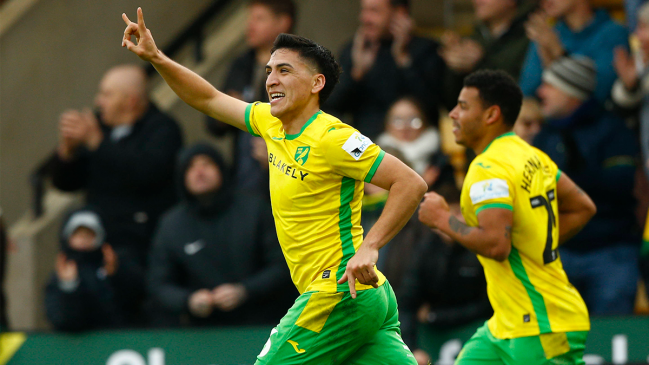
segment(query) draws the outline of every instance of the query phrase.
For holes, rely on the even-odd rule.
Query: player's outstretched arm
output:
[[[570,179],[563,171],[557,183],[557,193],[559,216],[559,244],[562,244],[575,235],[582,229],[595,214],[597,210],[595,205],[591,198]]]
[[[121,15],[126,24],[122,45],[142,59],[151,63],[172,89],[182,100],[194,108],[214,118],[225,122],[245,131],[245,113],[246,103],[223,93],[219,91],[197,74],[172,60],[161,52],[156,46],[150,31],[145,25],[142,10],[138,7],[137,14],[137,23],[131,22],[125,13]],[[132,36],[136,37],[137,44],[131,41]]]
[[[428,192],[419,209],[419,220],[431,228],[437,228],[451,237],[451,238],[476,254],[502,262],[507,259],[511,250],[511,233],[513,218],[513,212],[507,209],[495,208],[482,210],[478,215],[478,226],[474,227],[468,226],[449,213],[448,205],[443,197],[433,192]]]
[[[389,191],[388,199],[381,215],[366,236],[362,244],[354,256],[349,260],[345,273],[339,283],[349,282],[351,296],[355,299],[356,293],[354,284],[356,279],[363,284],[376,286],[378,282],[378,276],[374,270],[374,266],[378,259],[378,250],[390,241],[403,227],[408,221],[416,209],[423,195],[427,189],[427,185],[418,174],[393,156],[386,153],[384,158],[372,179],[371,183]]]

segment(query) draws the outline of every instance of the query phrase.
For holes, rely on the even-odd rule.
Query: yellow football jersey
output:
[[[513,226],[511,230],[512,247],[508,259],[502,262],[478,256],[484,268],[490,301],[494,310],[494,316],[488,322],[489,329],[496,338],[507,339],[556,332],[584,331],[590,328],[587,308],[578,291],[569,283],[557,251],[559,236],[558,207],[556,195],[556,188],[560,173],[555,163],[544,153],[528,144],[513,133],[509,132],[497,138],[471,163],[463,186],[461,200],[462,213],[469,226],[478,226],[477,214],[492,207],[513,210]]]
[[[264,139],[268,149],[269,171],[271,203],[279,241],[290,270],[293,281],[300,293],[311,291],[349,291],[348,283],[336,284],[345,272],[347,262],[355,253],[363,241],[363,230],[360,224],[364,182],[370,182],[384,156],[384,152],[370,140],[351,127],[332,116],[319,111],[308,120],[297,135],[286,134],[280,120],[271,115],[269,103],[254,103],[247,106],[245,119],[248,132]],[[379,286],[385,282],[385,276],[375,268],[379,277]],[[363,290],[373,287],[356,283],[356,290]]]

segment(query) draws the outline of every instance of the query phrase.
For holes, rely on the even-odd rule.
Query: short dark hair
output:
[[[268,8],[276,15],[285,15],[291,18],[291,32],[296,20],[296,8],[295,4],[293,0],[249,0],[248,6],[256,5],[260,5],[264,6]]]
[[[473,87],[479,90],[479,96],[485,107],[490,107],[495,105],[499,106],[504,122],[508,125],[513,127],[519,114],[521,108],[523,96],[520,88],[514,79],[508,74],[501,70],[479,70],[465,77],[464,82],[464,87]]]
[[[289,49],[297,52],[300,57],[316,66],[318,72],[325,76],[325,84],[323,88],[319,93],[320,104],[324,103],[331,94],[339,79],[342,70],[330,50],[304,37],[282,33],[277,37],[271,50],[271,54],[280,49]]]

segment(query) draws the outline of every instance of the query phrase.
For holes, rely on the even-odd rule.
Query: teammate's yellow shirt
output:
[[[513,133],[509,132],[495,139],[471,164],[464,182],[461,199],[462,213],[468,226],[478,226],[477,216],[481,211],[492,208],[505,208],[513,211],[512,246],[509,258],[502,262],[478,256],[484,268],[490,301],[494,310],[494,316],[488,322],[489,329],[496,338],[507,339],[556,332],[587,331],[590,327],[587,308],[578,291],[569,283],[557,251],[559,238],[558,206],[556,196],[556,188],[560,173],[555,163],[544,153],[528,144]]]
[[[363,241],[363,230],[360,224],[364,182],[370,182],[385,153],[369,139],[331,115],[319,111],[309,119],[298,134],[291,135],[284,132],[281,121],[271,115],[269,103],[254,103],[247,106],[245,120],[249,133],[264,138],[268,149],[270,190],[272,207],[278,238],[290,270],[292,279],[300,293],[311,291],[349,291],[348,283],[336,284],[344,273],[348,261],[355,253]],[[380,286],[385,282],[385,277],[376,268]],[[356,290],[363,290],[373,287],[356,283]]]

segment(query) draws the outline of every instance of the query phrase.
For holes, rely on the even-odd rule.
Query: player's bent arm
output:
[[[175,93],[186,103],[196,109],[218,120],[223,121],[240,129],[247,130],[245,123],[245,115],[246,103],[219,91],[197,74],[185,67],[175,62],[161,52],[156,46],[150,31],[145,26],[142,9],[138,7],[137,14],[137,23],[131,22],[125,14],[121,15],[127,26],[123,37],[122,45],[142,59],[151,63]],[[131,36],[136,36],[137,44],[131,42]]]
[[[388,198],[382,213],[365,238],[363,245],[369,245],[380,249],[397,234],[410,219],[428,188],[424,180],[417,173],[395,157],[386,153],[370,183],[389,191]]]
[[[506,260],[511,250],[511,233],[513,218],[513,212],[507,209],[498,208],[484,209],[478,215],[478,226],[474,227],[469,226],[462,222],[450,213],[444,198],[432,192],[427,194],[419,209],[419,218],[421,222],[432,228],[436,228],[447,234],[454,240],[478,255],[500,261]]]
[[[594,203],[589,196],[572,181],[563,171],[557,183],[557,195],[559,215],[559,244],[563,243],[578,233],[596,213],[597,209]]]

